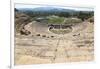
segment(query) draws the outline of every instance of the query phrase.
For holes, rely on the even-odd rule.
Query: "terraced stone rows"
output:
[[[93,32],[89,31],[85,30],[86,28],[79,31],[81,32],[77,32],[81,34],[80,35],[74,36],[72,35],[74,34],[76,35],[77,33],[76,31],[75,33],[75,29],[73,34],[73,32],[69,33],[70,34],[60,35],[56,35],[52,34],[57,37],[51,38],[44,37],[38,36],[23,36],[17,35],[15,39],[15,64],[32,64],[49,63],[59,63],[68,62],[85,61],[90,61],[94,59],[94,49],[93,44],[94,46],[94,41]],[[46,36],[51,36],[51,34],[46,34]]]
[[[51,43],[49,39],[48,42],[45,43],[39,42],[37,42],[40,44],[36,44],[38,43],[36,42],[35,43],[25,39],[23,39],[25,41],[26,40],[26,42],[23,43],[21,42],[22,44],[23,45],[15,43],[17,44],[15,45],[19,45],[15,47],[17,48],[15,48],[17,52],[14,53],[22,55],[28,55],[34,57],[39,57],[41,59],[42,58],[43,59],[47,59],[51,61],[51,63],[64,62],[70,61],[68,60],[69,58],[71,62],[72,59],[70,58],[75,57],[77,57],[75,59],[82,56],[89,56],[94,55],[90,52],[88,51],[92,49],[93,52],[93,49],[91,48],[89,49],[86,45],[86,47],[85,49],[83,45],[82,47],[83,47],[83,49],[81,48],[73,47],[78,45],[77,44],[75,41],[75,45],[72,43],[68,43],[71,41],[67,41],[63,39],[60,40],[60,42],[58,42],[59,43],[57,47],[57,43],[58,40],[51,40]],[[32,42],[30,44],[32,45],[30,45],[26,44],[25,46],[25,43],[28,42]],[[80,44],[84,42],[77,41],[79,45]],[[36,41],[43,41],[43,40],[41,40],[40,39],[38,40]],[[44,39],[44,40],[45,41],[43,42],[48,41]],[[17,49],[19,50],[21,51],[17,51]],[[17,40],[19,41],[21,39]],[[22,41],[22,38],[21,40]],[[48,45],[45,45],[46,44]]]

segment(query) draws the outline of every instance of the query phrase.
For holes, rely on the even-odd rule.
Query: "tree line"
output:
[[[71,17],[75,17],[81,19],[83,21],[89,18],[94,16],[94,11],[73,11],[69,12],[65,11],[30,11],[26,10],[28,11],[24,11],[22,12],[32,17],[37,17],[44,16],[48,16],[53,15],[61,17],[68,17],[66,18]],[[15,8],[15,11],[19,12],[17,11],[21,12],[19,10]]]

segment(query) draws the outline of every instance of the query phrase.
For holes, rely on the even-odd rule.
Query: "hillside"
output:
[[[18,33],[22,30],[24,26],[28,24],[30,21],[31,23],[31,17],[23,13],[21,13],[17,11],[15,11],[15,29],[16,33]]]

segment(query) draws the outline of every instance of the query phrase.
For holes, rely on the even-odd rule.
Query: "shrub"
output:
[[[46,37],[46,35],[42,35],[42,37]]]
[[[90,22],[94,22],[94,17],[92,17],[87,20]]]
[[[40,36],[40,34],[36,34],[36,36]]]
[[[53,38],[55,36],[50,36]]]

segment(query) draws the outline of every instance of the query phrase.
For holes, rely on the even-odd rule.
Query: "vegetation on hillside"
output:
[[[15,12],[15,29],[16,27],[15,31],[19,32],[22,28],[23,29],[24,26],[32,21],[37,21],[41,23],[46,22],[44,23],[53,24],[73,24],[82,23],[82,21],[88,20],[90,22],[94,22],[94,12],[92,11],[79,11],[67,10],[69,9],[65,10],[61,11],[62,10],[58,11],[60,10],[56,11],[58,10],[50,11],[45,11],[47,12],[43,11],[37,11],[26,9],[24,9],[20,11],[20,10],[15,8],[14,10]]]
[[[19,31],[22,30],[24,26],[30,22],[31,22],[31,18],[27,15],[22,13],[15,12],[15,29],[16,27],[15,31],[17,32],[21,32]]]

